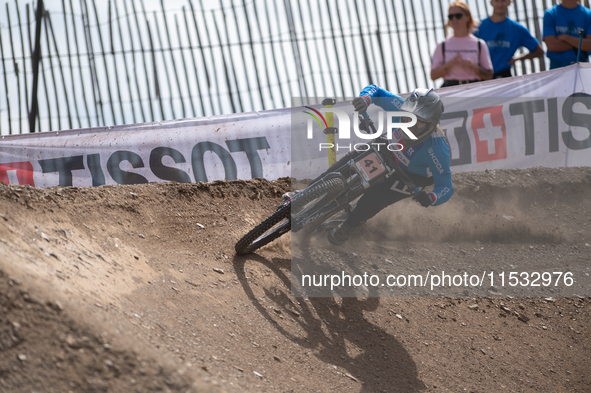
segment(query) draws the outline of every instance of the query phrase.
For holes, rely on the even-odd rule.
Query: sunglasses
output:
[[[448,17],[449,20],[453,20],[454,18],[454,17],[459,20],[460,19],[465,15],[462,13],[455,13],[453,14],[449,14]]]

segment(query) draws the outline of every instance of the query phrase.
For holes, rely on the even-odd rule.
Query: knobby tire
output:
[[[345,180],[341,177],[326,180],[316,186],[314,186],[308,190],[305,190],[306,194],[294,201],[293,218],[295,225],[300,226],[302,222],[310,219],[310,217],[316,216],[312,220],[305,223],[304,226],[313,230],[321,217],[326,218],[326,214],[317,215],[319,211],[325,208],[335,196],[343,190],[345,186]],[[296,206],[302,208],[294,208]]]
[[[334,178],[326,181],[321,181],[317,184],[295,195],[289,203],[282,205],[275,212],[249,232],[236,243],[235,248],[236,253],[242,255],[250,253],[280,237],[291,229],[291,219],[292,203],[302,207],[316,199],[330,193],[335,194],[344,188],[344,183],[342,179],[338,178]],[[275,225],[286,219],[286,221],[278,226]]]
[[[291,204],[287,204],[282,206],[274,213],[249,232],[241,239],[236,243],[235,248],[236,253],[241,255],[250,253],[274,240],[290,230],[290,219],[276,228],[273,228],[276,224],[289,217],[291,212]],[[289,228],[285,228],[287,224]]]

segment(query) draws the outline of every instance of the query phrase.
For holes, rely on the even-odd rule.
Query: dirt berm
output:
[[[0,185],[0,392],[301,392],[591,392],[591,302],[589,298],[591,249],[591,168],[536,169],[454,174],[455,195],[445,205],[425,209],[406,199],[372,220],[343,248],[330,248],[323,237],[312,240],[326,247],[322,255],[330,264],[338,260],[387,260],[392,267],[411,270],[415,263],[439,273],[441,261],[455,261],[460,271],[477,265],[508,272],[535,264],[543,269],[566,271],[571,266],[584,266],[575,278],[576,291],[563,298],[560,287],[546,286],[541,296],[511,297],[502,286],[492,286],[488,297],[444,297],[294,298],[290,293],[290,235],[249,256],[234,256],[233,247],[238,238],[274,210],[289,186],[288,179],[217,182],[204,184],[159,184],[45,189]]]

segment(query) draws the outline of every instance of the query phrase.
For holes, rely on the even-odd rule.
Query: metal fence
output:
[[[163,0],[113,0],[97,2],[91,0],[39,0],[35,3],[16,0],[5,4],[6,14],[0,27],[0,52],[3,78],[0,82],[0,135],[147,122],[269,109],[290,106],[291,97],[353,97],[367,84],[375,83],[395,92],[406,92],[416,87],[435,85],[430,79],[430,57],[437,43],[444,39],[448,1],[364,0],[220,0],[216,1],[189,0],[177,8],[167,7]],[[510,17],[526,26],[541,41],[543,10],[555,4],[555,0],[515,0],[510,8]],[[536,60],[514,66],[514,74],[519,75],[546,69],[545,61]],[[484,18],[491,10],[488,0],[467,0],[476,19]],[[159,7],[149,9],[154,1]]]

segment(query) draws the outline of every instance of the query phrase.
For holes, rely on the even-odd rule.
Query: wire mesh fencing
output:
[[[436,86],[430,78],[430,59],[436,45],[445,38],[448,1],[362,0],[182,0],[112,0],[98,2],[94,0],[14,0],[5,4],[6,14],[0,18],[0,50],[2,73],[0,84],[0,135],[150,122],[288,107],[292,97],[353,97],[367,84],[375,83],[391,91],[403,93],[417,87]],[[515,0],[509,9],[509,17],[523,24],[541,41],[542,18],[545,9],[555,4],[555,0]],[[547,69],[546,59],[534,59],[515,64],[512,74],[521,75]],[[474,17],[480,20],[492,11],[488,0],[468,0]]]

